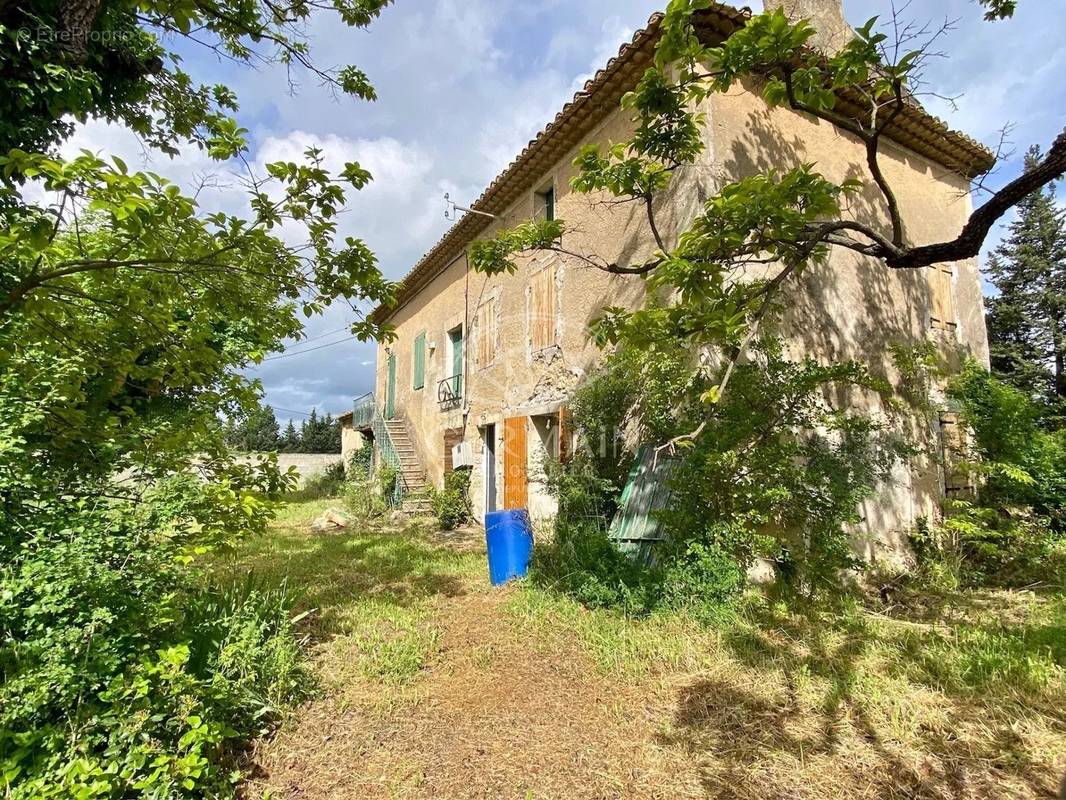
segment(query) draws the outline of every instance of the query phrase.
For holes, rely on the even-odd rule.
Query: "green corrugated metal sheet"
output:
[[[677,465],[676,459],[660,455],[657,462],[655,448],[649,445],[641,445],[619,504],[619,508],[610,526],[609,538],[616,542],[619,549],[645,564],[653,563],[655,545],[665,539],[654,513],[666,507],[670,497],[669,481]]]

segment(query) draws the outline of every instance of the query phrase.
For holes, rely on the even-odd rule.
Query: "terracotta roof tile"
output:
[[[568,149],[578,143],[585,134],[616,107],[622,95],[636,84],[641,70],[651,60],[664,14],[654,13],[644,28],[637,30],[631,41],[621,46],[617,57],[612,57],[604,68],[597,71],[551,121],[488,186],[472,207],[491,214],[500,214],[512,204],[516,196],[528,189],[525,175],[531,171],[542,172],[548,170],[558,158],[549,155],[554,144]],[[885,135],[967,178],[987,172],[995,159],[989,150],[965,134],[951,130],[948,125],[916,104],[909,104]],[[391,308],[380,306],[371,313],[372,320],[384,321],[460,255],[466,246],[491,224],[492,220],[477,214],[465,214],[414,267],[402,280],[397,304]],[[701,36],[722,41],[750,18],[751,11],[715,3],[699,14],[696,21]],[[841,109],[859,113],[861,98],[855,91],[845,90],[841,95]]]

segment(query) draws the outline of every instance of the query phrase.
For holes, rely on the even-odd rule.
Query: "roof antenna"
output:
[[[446,219],[453,220],[458,218],[457,212],[460,211],[487,217],[491,219],[496,219],[496,215],[471,208],[457,205],[454,201],[451,201],[449,193],[445,193],[444,197],[445,203],[445,210],[444,215]]]

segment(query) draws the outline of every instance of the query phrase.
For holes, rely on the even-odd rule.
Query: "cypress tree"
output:
[[[1009,234],[988,260],[987,275],[999,294],[987,300],[987,318],[993,371],[1005,380],[1050,405],[1058,406],[1066,400],[1066,225],[1063,212],[1056,204],[1053,184],[1028,196],[1018,205],[1016,219],[1009,225]],[[1026,170],[1040,162],[1039,147],[1032,147],[1026,155]]]
[[[288,424],[285,429],[279,440],[279,452],[290,453],[297,452],[300,444],[300,437],[292,419],[290,418]]]
[[[257,408],[235,424],[232,418],[227,419],[225,430],[226,442],[236,450],[243,452],[273,452],[279,447],[279,426],[272,407],[268,405]]]

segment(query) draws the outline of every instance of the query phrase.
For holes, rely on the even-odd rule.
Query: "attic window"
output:
[[[535,193],[534,201],[534,209],[536,220],[550,221],[555,219],[555,190],[553,185],[550,185]]]

